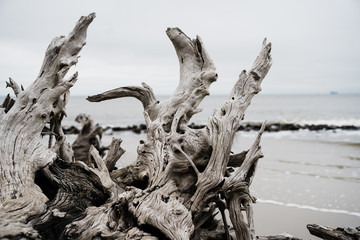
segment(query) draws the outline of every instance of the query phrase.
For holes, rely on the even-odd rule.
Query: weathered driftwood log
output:
[[[61,121],[64,113],[64,107],[68,98],[68,90],[73,86],[77,79],[77,72],[68,79],[64,78],[70,67],[77,63],[79,52],[85,44],[87,28],[94,18],[95,14],[91,14],[80,19],[71,33],[66,37],[62,36],[54,39],[48,47],[39,75],[32,85],[23,91],[12,79],[8,85],[14,90],[16,97],[15,103],[5,111],[1,111],[0,118],[0,217],[0,238],[17,236],[22,237],[34,238],[38,236],[29,218],[46,212],[46,206],[47,198],[34,180],[37,171],[45,168],[50,165],[61,155],[60,150],[66,148],[64,138],[59,135],[56,144],[50,148],[40,143],[41,133],[46,124],[56,119]]]
[[[359,240],[360,238],[360,226],[355,228],[348,228],[350,227],[344,228],[339,228],[341,227],[334,229],[329,227],[317,225],[318,224],[309,224],[308,223],[307,228],[311,234],[318,237],[322,239],[331,240]]]
[[[1,180],[0,209],[0,237],[17,238],[21,237],[55,239],[231,239],[234,230],[229,230],[224,212],[228,209],[237,239],[250,239],[255,237],[251,204],[256,201],[249,191],[258,159],[262,157],[260,146],[260,138],[265,125],[261,129],[251,149],[231,156],[232,142],[236,131],[253,96],[261,90],[260,85],[271,66],[270,45],[264,41],[259,55],[248,73],[243,71],[224,105],[210,117],[207,125],[199,129],[188,128],[188,123],[192,116],[200,111],[197,107],[209,91],[209,85],[217,79],[215,67],[200,38],[192,40],[177,28],[169,28],[166,32],[173,44],[179,59],[180,69],[180,82],[173,95],[163,102],[159,102],[148,85],[144,84],[140,87],[122,87],[87,98],[91,101],[100,101],[121,97],[134,97],[142,101],[147,131],[146,139],[141,141],[138,147],[138,156],[134,164],[114,171],[115,164],[123,152],[120,139],[114,139],[107,156],[103,160],[96,147],[87,145],[93,162],[88,165],[77,159],[62,133],[61,123],[69,94],[68,90],[76,80],[77,73],[67,81],[62,80],[69,68],[77,62],[77,54],[85,43],[86,29],[95,16],[91,14],[87,17],[82,17],[68,37],[57,38],[50,44],[38,79],[24,92],[12,79],[10,84],[17,96],[15,103],[5,105],[0,117],[0,133],[3,137],[0,141]],[[49,143],[47,147],[40,144],[40,133],[49,122]],[[221,211],[224,224],[215,219],[217,208]],[[55,144],[50,140],[55,136]]]
[[[249,73],[242,72],[229,97],[220,110],[216,111],[205,128],[199,129],[192,129],[188,127],[188,122],[193,115],[200,111],[197,107],[204,97],[209,94],[209,85],[218,78],[214,64],[206,51],[200,38],[192,40],[177,28],[168,28],[167,33],[174,46],[179,59],[180,67],[180,82],[172,96],[163,102],[157,101],[150,87],[144,83],[142,87],[122,87],[89,97],[88,101],[100,101],[122,97],[135,97],[143,103],[145,120],[147,127],[147,139],[141,142],[138,148],[138,158],[134,165],[118,170],[120,182],[126,180],[123,185],[129,185],[142,180],[145,189],[131,189],[137,193],[129,204],[128,209],[136,217],[138,226],[155,228],[170,239],[188,239],[192,236],[203,237],[200,232],[204,232],[201,223],[203,217],[211,215],[208,210],[212,202],[222,200],[217,200],[222,193],[228,203],[231,218],[236,228],[237,239],[249,239],[254,237],[254,231],[251,205],[255,200],[250,194],[248,188],[254,175],[257,160],[262,156],[259,145],[262,129],[252,148],[245,154],[238,155],[242,162],[237,164],[241,167],[231,174],[227,171],[233,138],[246,109],[249,105],[252,97],[260,91],[260,83],[267,73],[271,65],[270,51],[272,46],[264,41],[262,49]],[[247,222],[243,221],[241,211],[242,205],[246,210]],[[222,237],[226,237],[224,229]],[[209,229],[206,229],[209,237]],[[128,175],[132,176],[129,181]],[[231,160],[231,165],[235,165]]]

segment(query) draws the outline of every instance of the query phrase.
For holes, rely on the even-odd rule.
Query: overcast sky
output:
[[[47,46],[54,37],[68,34],[73,28],[80,16],[95,12],[97,16],[88,29],[87,44],[80,53],[81,57],[74,71],[79,71],[78,81],[71,91],[73,95],[91,95],[122,86],[139,85],[144,81],[149,84],[157,95],[170,94],[176,88],[179,75],[178,61],[172,45],[165,32],[168,27],[180,27],[190,38],[201,37],[217,68],[219,78],[210,88],[211,94],[228,94],[241,71],[250,68],[261,47],[262,40],[266,36],[273,45],[272,55],[273,65],[264,81],[262,94],[313,94],[322,93],[327,94],[331,91],[342,93],[360,93],[360,0],[342,0],[334,1],[328,0],[238,1],[186,1],[153,0],[149,1],[88,1],[76,1],[68,0],[56,1],[0,0],[0,82],[0,95],[5,95],[11,91],[5,88],[5,81],[10,77],[26,87],[37,77]]]

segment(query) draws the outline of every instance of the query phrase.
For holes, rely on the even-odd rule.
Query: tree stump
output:
[[[114,165],[123,152],[120,139],[114,139],[105,160],[94,146],[89,147],[92,164],[85,164],[83,159],[75,155],[61,130],[61,124],[69,94],[69,89],[76,81],[77,73],[67,80],[63,79],[69,68],[77,62],[79,52],[85,43],[86,29],[96,15],[92,14],[80,19],[68,37],[55,38],[49,46],[38,79],[28,88],[22,91],[12,79],[9,84],[17,96],[14,104],[8,100],[0,114],[0,190],[1,238],[59,239],[230,239],[236,235],[236,239],[253,239],[255,235],[252,205],[255,201],[249,190],[259,158],[263,157],[260,146],[260,139],[265,127],[265,122],[251,148],[238,154],[231,155],[233,139],[252,97],[261,90],[260,85],[271,66],[271,45],[264,40],[261,50],[249,72],[242,71],[231,92],[221,108],[214,112],[205,127],[197,129],[188,128],[188,124],[192,116],[201,111],[198,107],[200,103],[209,93],[209,87],[218,77],[214,64],[206,50],[200,36],[192,40],[177,28],[168,28],[166,32],[175,47],[180,66],[180,81],[174,93],[163,102],[157,100],[151,88],[145,83],[140,86],[121,87],[87,98],[92,102],[124,97],[135,97],[143,103],[147,137],[139,143],[137,160],[127,167],[115,170]],[[40,142],[40,136],[45,124],[50,124],[50,136],[55,136],[55,143],[44,147]],[[235,231],[229,230],[225,214],[227,208]],[[225,225],[215,219],[216,209],[220,209]]]

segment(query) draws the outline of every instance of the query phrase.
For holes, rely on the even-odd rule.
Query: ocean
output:
[[[307,239],[315,239],[307,231],[306,224],[314,223],[334,227],[351,227],[360,226],[360,130],[344,130],[340,129],[330,130],[311,131],[307,129],[294,131],[264,132],[261,143],[264,157],[259,160],[256,174],[250,189],[252,194],[258,199],[255,205],[255,229],[257,235],[265,235],[278,234],[286,232],[300,238]],[[338,126],[360,126],[360,95],[264,95],[260,94],[254,97],[252,103],[246,112],[244,122],[255,123],[266,121],[276,123],[315,124],[324,124]],[[115,126],[124,127],[144,123],[142,105],[138,100],[131,98],[114,99],[99,103],[91,103],[86,101],[86,97],[71,97],[67,107],[67,117],[63,122],[63,127],[75,126],[80,127],[74,120],[78,113],[86,113],[91,115],[95,122],[103,126]],[[123,167],[136,160],[136,148],[140,140],[146,137],[144,133],[136,134],[130,131],[117,132],[113,131],[106,131],[102,139],[103,144],[108,145],[113,137],[119,137],[123,139],[122,146],[126,151],[118,163],[117,167]],[[193,117],[190,123],[205,124],[215,108],[219,108],[227,96],[207,96],[199,107],[204,110]],[[232,152],[237,153],[250,147],[257,133],[256,131],[238,131],[235,136]],[[68,135],[68,141],[73,142],[77,135]],[[161,96],[160,101],[167,97]]]
[[[304,124],[354,125],[360,127],[360,95],[261,95],[261,93],[254,97],[251,104],[246,112],[244,122],[262,122],[266,120],[269,122],[286,122]],[[143,116],[142,105],[137,99],[131,98],[114,99],[98,103],[91,103],[86,101],[86,97],[72,97],[67,108],[68,118],[64,120],[64,125],[72,125],[74,119],[79,112],[89,113],[100,125],[113,126],[123,126],[144,123]],[[226,96],[207,96],[199,106],[203,111],[195,115],[190,121],[199,124],[206,124],[208,117],[212,114],[213,110],[222,106]],[[157,97],[160,101],[166,99],[166,96]]]

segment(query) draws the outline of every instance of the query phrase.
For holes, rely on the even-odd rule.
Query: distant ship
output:
[[[336,91],[330,91],[330,94],[333,95],[337,95],[339,93]]]

